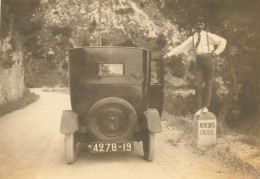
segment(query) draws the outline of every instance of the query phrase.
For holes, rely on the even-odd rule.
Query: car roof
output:
[[[81,46],[83,47],[79,47],[71,48],[72,49],[77,49],[92,48],[120,48],[133,49],[137,49],[151,51],[148,49],[137,47],[132,47],[118,46]]]

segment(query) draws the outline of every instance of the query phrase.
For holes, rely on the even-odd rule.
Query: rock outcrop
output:
[[[186,36],[178,31],[177,26],[163,16],[157,4],[161,2],[149,1],[119,0],[108,0],[104,1],[92,0],[85,1],[77,0],[54,0],[52,1],[42,1],[39,7],[35,10],[32,22],[40,26],[40,30],[33,35],[28,40],[28,53],[25,54],[28,60],[25,65],[25,79],[26,85],[34,87],[46,86],[65,85],[67,74],[66,67],[68,52],[69,48],[85,46],[99,46],[99,32],[101,32],[101,38],[102,46],[134,46],[153,50],[158,52],[157,56],[161,55],[181,41]],[[31,70],[31,66],[34,66],[35,70]]]
[[[8,101],[13,101],[17,100],[23,96],[25,90],[24,79],[23,57],[23,54],[19,44],[22,43],[17,39],[16,38],[17,36],[11,31],[5,39],[1,42],[0,55],[0,88],[0,104],[2,104]]]

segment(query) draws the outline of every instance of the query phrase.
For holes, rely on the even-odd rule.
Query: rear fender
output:
[[[144,116],[144,118],[146,122],[145,122],[147,126],[145,126],[148,130],[149,132],[154,133],[158,133],[162,131],[161,122],[160,116],[158,110],[154,108],[151,108],[143,112]]]
[[[78,114],[70,110],[64,110],[62,113],[60,129],[60,132],[63,134],[71,134],[76,132],[77,130],[78,132],[79,127],[78,118]]]

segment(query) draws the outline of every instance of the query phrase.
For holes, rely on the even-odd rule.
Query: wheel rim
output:
[[[100,110],[97,115],[96,118],[95,126],[98,132],[102,135],[108,137],[116,137],[121,135],[127,130],[129,123],[128,118],[126,114],[122,109],[114,107],[108,107],[110,108],[105,108]]]

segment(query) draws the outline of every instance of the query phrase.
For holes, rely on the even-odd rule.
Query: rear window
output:
[[[124,64],[98,64],[98,76],[124,76]]]

